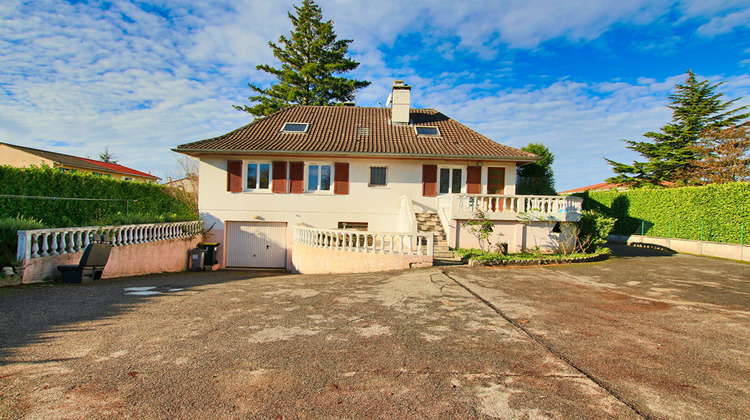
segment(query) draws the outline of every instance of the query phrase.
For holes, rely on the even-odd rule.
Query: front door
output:
[[[505,168],[489,167],[488,170],[488,175],[487,190],[488,194],[504,194],[505,180]]]
[[[260,268],[286,268],[286,223],[262,222],[227,222],[226,267]]]

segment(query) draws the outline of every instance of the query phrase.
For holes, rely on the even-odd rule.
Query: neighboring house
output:
[[[568,190],[557,193],[563,195],[569,195],[582,192],[589,191],[604,191],[611,190],[622,191],[626,191],[630,188],[628,185],[620,183],[609,183],[605,182],[578,188]],[[666,181],[662,181],[659,185],[666,187],[672,187],[676,185],[672,182]]]
[[[511,252],[538,246],[551,250],[559,248],[556,222],[578,222],[581,199],[561,197],[515,196],[515,166],[539,160],[536,155],[495,142],[435,110],[410,108],[410,87],[398,81],[393,85],[391,108],[343,106],[291,106],[219,137],[180,145],[173,150],[200,159],[199,208],[213,239],[223,244],[219,261],[224,267],[274,267],[303,272],[365,271],[397,267],[390,263],[374,264],[375,255],[423,254],[426,245],[431,260],[433,234],[435,257],[443,255],[451,247],[477,247],[477,239],[467,231],[466,223],[480,207],[496,224],[492,243],[507,242]]]
[[[100,161],[26,147],[4,143],[0,143],[0,165],[7,165],[15,167],[41,166],[45,165],[62,171],[81,172],[88,172],[99,176],[128,181],[139,181],[153,183],[159,181],[159,177],[117,164],[105,163]]]

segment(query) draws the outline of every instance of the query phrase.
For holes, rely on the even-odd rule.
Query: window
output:
[[[268,190],[270,185],[271,173],[270,163],[266,162],[248,162],[246,165],[246,190]]]
[[[370,175],[369,186],[387,186],[387,167],[370,167]]]
[[[338,229],[345,229],[352,230],[367,231],[368,229],[368,223],[366,222],[338,222]]]
[[[461,193],[462,188],[463,172],[463,168],[454,168],[442,167],[439,171],[439,188],[438,192],[441,194],[456,193]]]
[[[432,136],[441,136],[437,127],[419,126],[415,126],[416,133],[417,135]]]
[[[307,191],[330,191],[331,189],[332,171],[333,165],[327,164],[312,163],[308,165],[307,178]]]
[[[306,133],[309,127],[309,123],[294,123],[288,122],[283,125],[281,132],[286,133]]]

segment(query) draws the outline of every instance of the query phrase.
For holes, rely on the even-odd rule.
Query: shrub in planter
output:
[[[16,258],[17,252],[17,245],[18,239],[17,232],[21,230],[42,229],[47,227],[42,223],[34,219],[26,219],[22,217],[14,218],[0,218],[0,267],[12,266]]]

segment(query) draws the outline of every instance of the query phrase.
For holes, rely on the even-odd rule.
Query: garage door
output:
[[[226,267],[266,268],[286,268],[286,223],[258,222],[227,222]]]

